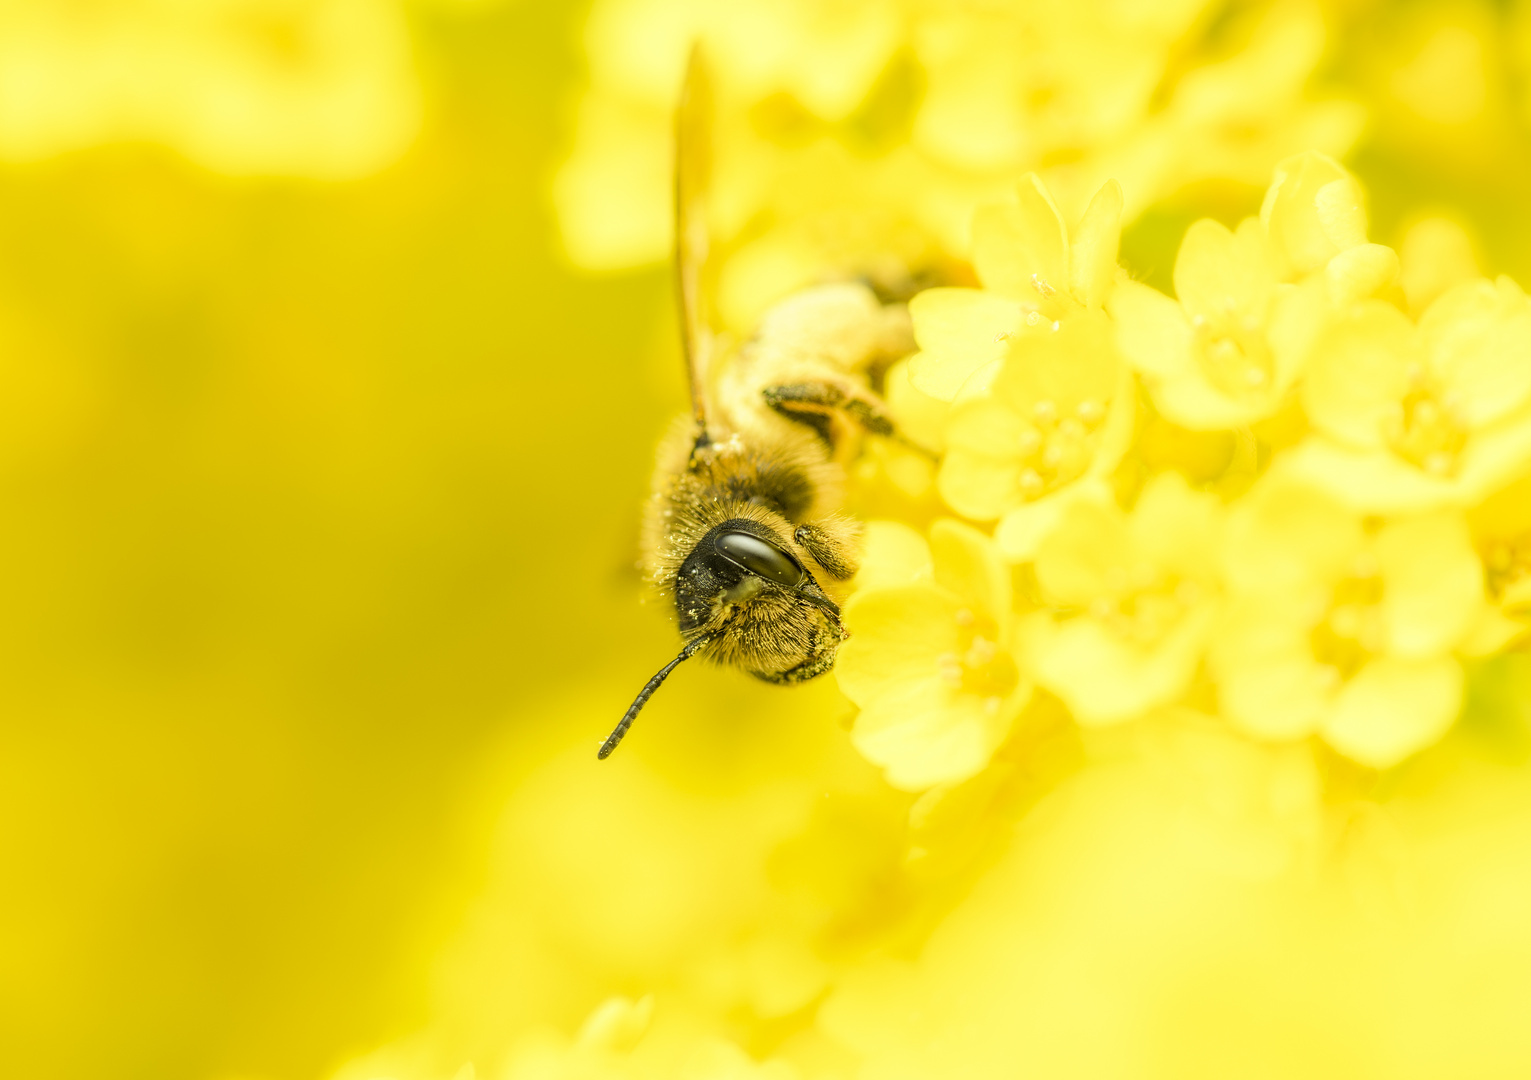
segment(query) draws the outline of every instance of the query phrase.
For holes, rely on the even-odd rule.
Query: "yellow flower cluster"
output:
[[[567,252],[583,268],[606,269],[659,261],[669,254],[671,113],[688,47],[700,39],[714,65],[721,111],[749,120],[716,131],[713,242],[726,255],[718,294],[723,320],[746,332],[769,302],[834,270],[896,275],[966,254],[971,206],[1009,189],[1022,171],[1038,169],[1065,207],[1076,212],[1108,176],[1121,180],[1132,214],[1191,183],[1212,180],[1262,184],[1276,160],[1306,146],[1343,153],[1360,129],[1364,113],[1353,101],[1304,94],[1327,37],[1318,7],[1296,0],[1217,19],[1211,2],[929,3],[919,0],[733,0],[725,4],[680,0],[597,0],[585,31],[591,83],[580,102],[572,152],[556,179],[555,198]]]
[[[669,1080],[928,1080],[947,1077],[1207,1077],[1244,1074],[1429,1077],[1476,1050],[1469,1076],[1504,1074],[1531,1060],[1516,1037],[1526,934],[1518,898],[1531,897],[1531,806],[1516,792],[1524,770],[1495,777],[1440,750],[1412,832],[1418,855],[1376,797],[1381,774],[1439,742],[1465,707],[1468,666],[1502,715],[1531,702],[1527,680],[1487,659],[1526,642],[1531,616],[1531,306],[1511,282],[1478,280],[1468,260],[1442,260],[1463,238],[1435,220],[1398,255],[1368,240],[1361,186],[1334,160],[1310,151],[1279,163],[1259,215],[1229,227],[1208,219],[1186,229],[1167,297],[1117,267],[1124,190],[1106,182],[1072,225],[1036,175],[973,225],[974,286],[927,289],[909,303],[920,352],[888,373],[888,401],[912,433],[943,449],[935,475],[901,477],[875,454],[860,483],[901,490],[905,514],[869,521],[834,681],[855,708],[847,750],[827,684],[765,699],[771,746],[747,765],[645,740],[605,773],[593,770],[585,744],[542,765],[518,790],[499,829],[495,880],[446,969],[442,1019],[429,1035],[350,1063],[337,1080]],[[1457,837],[1488,798],[1499,830],[1468,851]],[[730,703],[754,700],[730,682]]]
[[[1396,181],[1374,243],[1362,183],[1336,160],[1370,117],[1368,179],[1400,172],[1384,153],[1421,142],[1448,148],[1441,170],[1487,173],[1510,115],[1519,44],[1491,48],[1494,27],[1531,27],[1469,5],[1040,3],[596,0],[585,33],[591,76],[554,194],[567,251],[585,269],[634,266],[668,254],[670,114],[689,40],[703,38],[719,84],[712,223],[719,321],[746,334],[764,309],[806,282],[862,276],[907,296],[918,352],[888,370],[883,392],[904,433],[939,461],[874,438],[851,472],[850,502],[869,519],[834,676],[784,693],[695,669],[668,684],[641,738],[597,770],[587,745],[515,751],[518,782],[498,827],[490,880],[443,971],[432,1027],[343,1068],[336,1080],[940,1080],[944,1078],[1491,1077],[1531,1072],[1522,1012],[1531,990],[1531,796],[1531,304],[1510,279],[1484,280],[1467,230]],[[604,733],[625,685],[555,698],[548,723]]]
[[[1246,1076],[1402,1080],[1531,1077],[1531,318],[1517,281],[1531,284],[1531,0],[35,0],[0,0],[0,476],[5,479],[6,667],[0,678],[0,996],[4,1076],[300,1080],[368,1038],[386,1045],[337,1068],[336,1080],[1204,1080]],[[673,306],[652,303],[670,247],[672,110],[692,39],[703,40],[716,88],[706,294],[726,346],[805,283],[909,305],[920,351],[875,374],[907,441],[869,438],[846,477],[847,513],[866,524],[863,565],[842,606],[852,631],[833,675],[786,690],[701,664],[679,668],[613,760],[592,751],[675,637],[626,570],[650,436],[680,402],[678,357],[633,343],[670,337]],[[593,287],[561,272],[538,239],[556,227],[575,270],[651,269]]]
[[[992,542],[969,536],[968,563],[1007,561],[1028,587],[998,612],[1011,589],[961,590],[942,582],[942,560],[907,571],[914,584],[890,584],[874,543],[873,568],[847,611],[855,637],[838,666],[842,687],[864,710],[856,740],[895,785],[917,788],[967,779],[987,763],[977,747],[999,745],[1014,717],[1013,688],[1032,682],[1060,698],[1081,725],[1116,724],[1174,704],[1202,703],[1253,737],[1282,740],[1320,734],[1335,750],[1368,767],[1387,768],[1437,740],[1461,710],[1464,657],[1495,651],[1527,629],[1524,574],[1515,554],[1531,535],[1475,532],[1472,517],[1490,497],[1531,475],[1531,303],[1510,279],[1464,281],[1442,292],[1414,320],[1404,311],[1397,254],[1367,240],[1361,190],[1333,160],[1311,151],[1280,164],[1259,215],[1231,229],[1207,219],[1189,227],[1174,265],[1174,300],[1115,271],[1121,189],[1108,183],[1071,231],[1039,179],[1029,176],[1015,202],[978,214],[973,257],[983,288],[929,289],[909,305],[921,351],[909,363],[912,384],[949,405],[938,485],[947,504],[968,519],[998,521]],[[1192,479],[1155,449],[1169,430],[1230,445],[1221,465]],[[1486,581],[1480,553],[1492,549],[1501,571]],[[939,521],[931,534],[949,548],[956,525]]]
[[[86,5],[19,3],[0,6],[0,161],[33,161],[95,145],[144,140],[168,145],[202,167],[225,174],[292,176],[343,181],[368,175],[399,159],[419,128],[421,104],[404,13],[397,0],[199,0],[194,4],[157,0],[110,0]]]

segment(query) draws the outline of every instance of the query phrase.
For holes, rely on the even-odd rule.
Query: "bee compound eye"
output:
[[[800,583],[804,575],[802,568],[786,553],[774,545],[751,534],[740,532],[725,532],[715,538],[716,550],[731,562],[759,576],[791,588]]]

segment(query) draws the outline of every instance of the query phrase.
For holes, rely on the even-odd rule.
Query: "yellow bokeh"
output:
[[[1531,1074],[1531,656],[1531,211],[1531,3],[761,0],[216,0],[0,1],[0,498],[0,1074],[193,1080],[936,1080],[947,1077],[1498,1077]],[[653,446],[685,401],[668,272],[671,109],[692,39],[704,40],[717,74],[710,317],[737,339],[794,289],[853,276],[909,301],[918,352],[886,373],[886,399],[915,446],[874,439],[849,471],[849,507],[869,522],[838,677],[784,689],[698,664],[677,671],[610,762],[593,753],[635,691],[676,648],[674,623],[634,566]]]

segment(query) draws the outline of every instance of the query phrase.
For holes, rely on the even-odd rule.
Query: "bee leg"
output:
[[[826,428],[831,415],[838,412],[843,414],[874,435],[892,436],[896,428],[884,404],[864,393],[858,393],[832,381],[819,381],[770,386],[763,389],[762,394],[770,407],[789,419],[807,424],[819,430]]]
[[[832,416],[837,413],[845,416],[871,434],[890,438],[923,454],[934,457],[932,452],[901,435],[884,402],[860,388],[849,388],[839,383],[828,380],[770,386],[763,389],[762,394],[768,406],[787,418],[811,427],[833,446]]]
[[[854,523],[846,519],[831,518],[826,520],[802,525],[795,530],[794,539],[825,571],[829,576],[843,581],[853,576],[858,568],[859,531]]]

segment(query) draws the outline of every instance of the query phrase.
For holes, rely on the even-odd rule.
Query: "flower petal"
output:
[[[1081,725],[1094,726],[1122,722],[1175,699],[1184,691],[1196,669],[1214,618],[1214,608],[1205,605],[1190,612],[1161,642],[1147,648],[1126,643],[1093,618],[1083,617],[1066,621],[1052,636],[1034,665],[1039,683],[1063,699]]]
[[[1123,364],[1117,364],[1116,383],[1108,401],[1106,418],[1100,433],[1100,440],[1087,476],[1095,478],[1109,476],[1117,467],[1131,447],[1135,433],[1138,407],[1137,382],[1130,368]]]
[[[1223,431],[1246,425],[1267,415],[1275,409],[1269,400],[1257,398],[1246,401],[1237,401],[1222,393],[1198,373],[1187,377],[1164,380],[1150,387],[1154,402],[1164,416],[1177,425],[1195,431]]]
[[[1029,695],[1029,688],[1003,699],[964,694],[929,680],[898,695],[885,697],[862,709],[851,732],[851,740],[863,757],[884,768],[888,783],[903,790],[918,791],[938,784],[960,782],[982,771],[1006,735]]]
[[[1309,627],[1301,597],[1288,594],[1270,593],[1237,597],[1228,604],[1212,643],[1209,661],[1216,678],[1221,709],[1237,727],[1256,737],[1274,740],[1300,739],[1318,729],[1330,709],[1334,674],[1316,663],[1308,644]]]
[[[931,580],[933,571],[930,547],[918,531],[903,523],[884,519],[874,519],[866,523],[862,546],[862,560],[854,581],[858,593],[878,588],[911,584],[921,580]]]
[[[1337,307],[1346,307],[1362,299],[1373,296],[1398,279],[1399,271],[1399,258],[1391,248],[1376,244],[1363,243],[1335,255],[1325,267],[1324,282],[1330,301]]]
[[[957,651],[961,642],[955,615],[962,605],[959,599],[931,583],[872,589],[856,593],[845,605],[845,620],[853,635],[840,648],[834,669],[841,690],[852,701],[863,706],[885,694],[925,680],[938,680],[937,661],[943,654]]]
[[[1464,673],[1455,659],[1447,657],[1426,660],[1383,658],[1372,660],[1346,684],[1337,697],[1334,710],[1323,729],[1323,736],[1336,750],[1360,763],[1377,769],[1388,768],[1437,741],[1451,726],[1460,708]]]
[[[1007,403],[989,395],[977,395],[956,403],[948,415],[945,436],[949,448],[1006,459],[1018,457],[1022,438],[1028,428],[1023,416]]]
[[[1252,219],[1240,227],[1242,242],[1235,244],[1235,234],[1215,220],[1202,219],[1189,226],[1181,245],[1174,271],[1175,294],[1189,316],[1216,323],[1233,318],[1240,319],[1250,316],[1262,319],[1269,294],[1275,283],[1262,249],[1264,238],[1258,223]]]
[[[1458,654],[1471,658],[1487,658],[1510,648],[1516,640],[1531,633],[1531,625],[1524,621],[1510,617],[1499,608],[1486,604],[1458,648]],[[1510,604],[1506,603],[1505,610],[1513,610]],[[1530,578],[1522,585],[1531,586]]]
[[[1421,316],[1419,328],[1432,370],[1448,389],[1454,407],[1473,427],[1484,426],[1513,412],[1531,398],[1531,306],[1515,284],[1503,277],[1499,286],[1482,279],[1465,283],[1446,292]]]
[[[1066,509],[1077,499],[1091,500],[1108,504],[1113,500],[1109,486],[1099,479],[1092,477],[1009,511],[1000,521],[995,534],[995,543],[1003,557],[1012,564],[1033,560],[1044,540],[1057,526]]]
[[[911,380],[912,358],[896,362],[887,371],[884,382],[884,399],[902,436],[923,448],[935,452],[944,448],[944,431],[950,409],[948,402],[934,397],[915,386]]]
[[[1464,498],[1461,485],[1429,475],[1384,450],[1359,450],[1338,445],[1325,438],[1309,438],[1284,456],[1283,465],[1289,473],[1328,493],[1351,508],[1364,513],[1387,514],[1418,513],[1458,504]]]
[[[1025,312],[1017,301],[993,292],[962,288],[935,288],[921,292],[910,300],[909,307],[916,340],[922,351],[911,360],[910,378],[916,388],[941,401],[951,401],[967,378],[985,364],[1001,358],[1008,351],[1007,339],[1021,327]]]
[[[1367,224],[1364,206],[1364,195],[1355,179],[1347,173],[1319,187],[1314,200],[1314,208],[1325,237],[1341,252],[1366,242]]]
[[[1223,569],[1232,587],[1247,591],[1289,593],[1316,585],[1326,585],[1346,573],[1363,547],[1363,534],[1359,517],[1319,489],[1284,471],[1271,474],[1230,512],[1223,553]]]
[[[955,511],[965,517],[979,521],[994,520],[1021,502],[1019,483],[1020,469],[1016,460],[978,453],[959,447],[952,447],[943,458],[937,477],[937,486],[943,500]]]
[[[974,612],[1004,628],[1009,619],[1011,606],[1011,589],[1010,572],[989,537],[973,527],[951,519],[942,519],[933,524],[930,531],[930,547],[934,560],[934,570],[937,583],[968,603]]]
[[[1149,286],[1130,280],[1122,280],[1112,294],[1109,309],[1116,326],[1116,343],[1123,357],[1137,371],[1162,378],[1190,377],[1195,374],[1194,337],[1190,322],[1180,304]]]
[[[1011,342],[1010,353],[994,382],[994,392],[1027,416],[1039,403],[1048,403],[1058,417],[1068,416],[1087,400],[1101,406],[1112,400],[1120,384],[1121,360],[1116,348],[1114,327],[1102,312],[1081,312],[1049,330],[1018,334]]]
[[[1123,203],[1123,190],[1116,180],[1108,180],[1092,199],[1074,236],[1069,257],[1070,289],[1078,301],[1090,307],[1099,307],[1104,304],[1115,282]]]
[[[1017,202],[981,208],[974,217],[973,263],[981,280],[987,288],[1034,305],[1044,303],[1069,286],[1067,232],[1062,216],[1039,178],[1032,172],[1020,182]]]
[[[1305,369],[1314,347],[1326,327],[1329,311],[1324,291],[1316,286],[1283,286],[1277,293],[1267,322],[1266,337],[1275,358],[1275,374],[1273,394],[1280,395],[1295,382],[1298,375]]]
[[[1127,518],[1113,503],[1075,499],[1064,508],[1056,527],[1042,542],[1036,556],[1036,574],[1039,585],[1050,600],[1069,606],[1082,606],[1099,597],[1112,595],[1123,589],[1132,554]]]
[[[1223,518],[1221,502],[1211,494],[1193,491],[1179,472],[1165,472],[1151,479],[1140,495],[1129,522],[1129,529],[1134,550],[1149,559],[1158,567],[1184,579],[1205,579],[1214,573],[1220,546]]]
[[[1437,513],[1428,516],[1390,523],[1376,536],[1375,548],[1384,585],[1383,609],[1389,652],[1400,656],[1427,657],[1450,651],[1466,636],[1484,604],[1482,570],[1465,521],[1460,513]]]
[[[1531,465],[1531,407],[1526,407],[1514,416],[1474,433],[1462,455],[1458,479],[1462,497],[1466,501],[1475,501],[1523,476]]]
[[[1359,447],[1382,447],[1385,441],[1384,426],[1409,388],[1409,370],[1417,355],[1412,325],[1398,309],[1379,301],[1368,301],[1353,308],[1325,333],[1310,357],[1303,389],[1303,402],[1310,418],[1319,429],[1341,441]]]
[[[1348,248],[1365,242],[1366,223],[1359,186],[1345,169],[1328,156],[1310,150],[1279,163],[1259,214],[1271,239],[1273,248],[1289,275],[1301,276],[1323,268],[1330,258]]]

